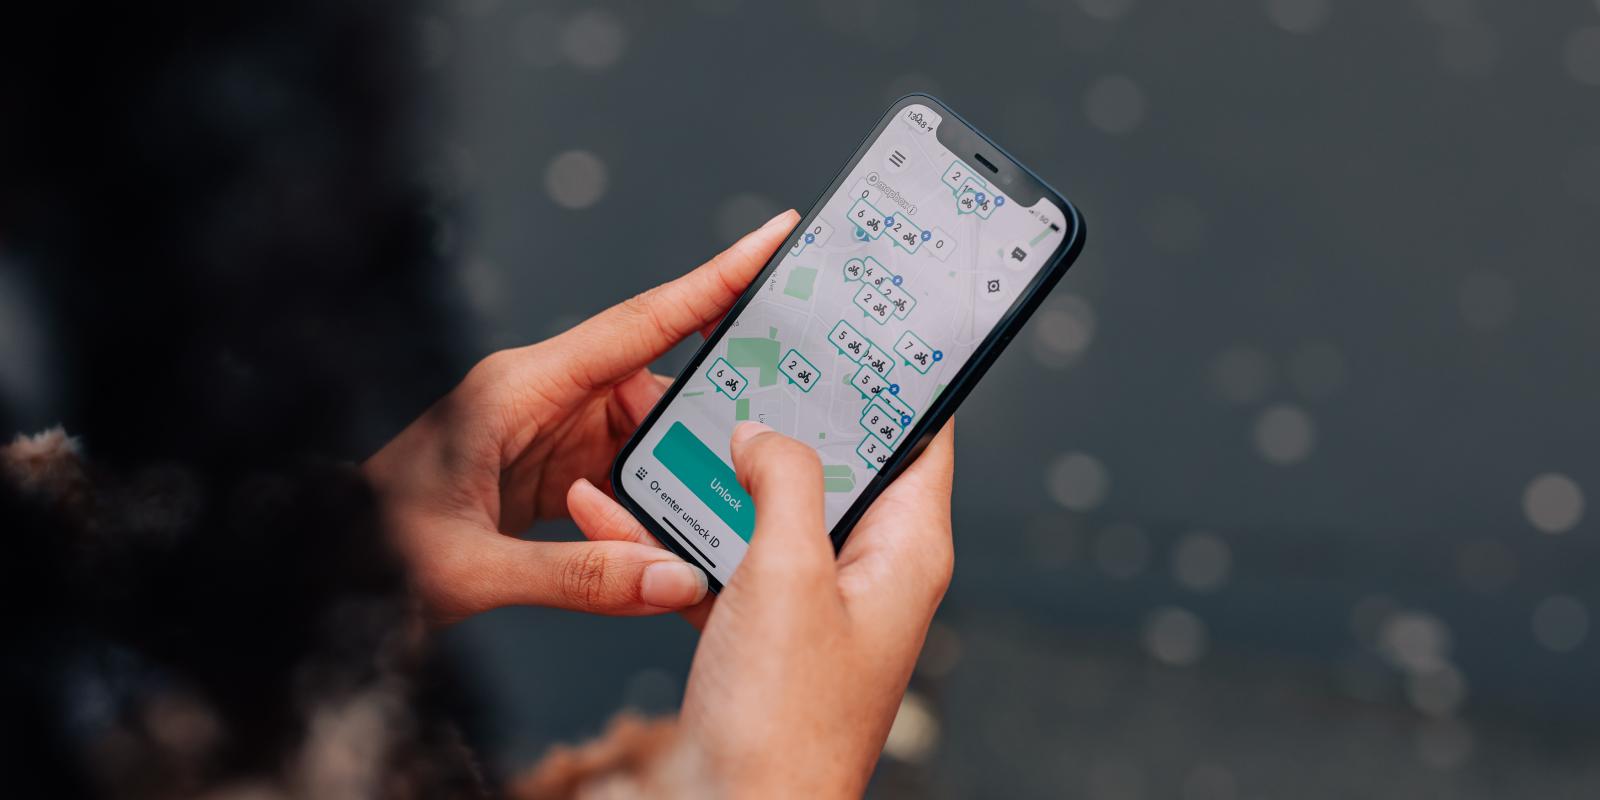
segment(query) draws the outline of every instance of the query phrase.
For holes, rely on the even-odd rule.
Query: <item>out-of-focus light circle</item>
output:
[[[477,258],[466,261],[460,272],[461,283],[469,301],[480,316],[493,317],[500,311],[501,302],[506,295],[502,272],[489,259]]]
[[[1182,787],[1182,800],[1234,800],[1238,797],[1237,783],[1231,771],[1221,765],[1213,764],[1199,764],[1190,770],[1185,777]]]
[[[1096,320],[1092,306],[1084,299],[1076,295],[1065,295],[1039,310],[1030,323],[1033,330],[1033,355],[1042,365],[1053,368],[1061,368],[1071,365],[1089,348],[1094,336]]]
[[[1417,710],[1433,716],[1448,716],[1458,711],[1466,696],[1467,686],[1464,676],[1452,665],[1447,664],[1439,669],[1409,675],[1407,679],[1407,697]]]
[[[1266,5],[1268,16],[1276,26],[1291,33],[1302,34],[1312,33],[1324,26],[1329,15],[1329,3],[1325,0],[1267,0]]]
[[[1270,388],[1274,381],[1273,367],[1269,358],[1259,350],[1245,346],[1235,346],[1224,351],[1214,358],[1209,367],[1209,379],[1215,393],[1226,402],[1235,405],[1242,405],[1259,401]]]
[[[1103,132],[1114,135],[1128,133],[1140,125],[1146,113],[1146,98],[1141,88],[1131,78],[1121,75],[1111,75],[1097,79],[1089,88],[1085,96],[1084,104],[1085,112],[1091,124]]]
[[[1095,541],[1095,561],[1100,570],[1111,577],[1119,579],[1131,578],[1143,572],[1149,560],[1150,546],[1148,539],[1141,529],[1131,524],[1121,523],[1109,526],[1100,532]]]
[[[1500,48],[1498,37],[1493,29],[1483,24],[1450,25],[1441,30],[1436,47],[1436,54],[1441,68],[1449,74],[1471,78],[1491,75],[1499,59]]]
[[[1133,6],[1133,0],[1078,0],[1078,4],[1085,14],[1091,18],[1108,21],[1118,19],[1125,15]]]
[[[563,56],[572,64],[582,69],[597,71],[611,67],[622,57],[626,43],[626,34],[621,22],[613,13],[600,9],[588,9],[574,14],[561,31],[560,44]]]
[[[1427,767],[1442,771],[1455,770],[1466,764],[1473,752],[1475,741],[1471,728],[1464,722],[1452,718],[1430,719],[1416,728],[1414,744],[1418,760]]]
[[[1315,443],[1315,431],[1313,421],[1308,413],[1293,405],[1281,404],[1266,409],[1258,418],[1253,431],[1253,437],[1257,453],[1268,462],[1282,467],[1304,461],[1311,453]]]
[[[552,200],[562,207],[575,210],[588,208],[596,204],[605,194],[608,178],[606,166],[598,156],[586,150],[570,150],[557,155],[547,166],[545,177],[546,190]]]
[[[1096,508],[1104,501],[1110,486],[1110,477],[1103,464],[1093,456],[1080,452],[1069,452],[1056,459],[1047,471],[1047,489],[1055,501],[1066,508],[1076,511],[1086,511]]]
[[[932,756],[938,745],[940,728],[938,719],[930,703],[915,691],[907,691],[904,695],[883,748],[884,754],[897,760],[910,763],[922,763]]]
[[[1567,595],[1557,595],[1546,598],[1537,606],[1532,617],[1532,628],[1534,637],[1539,644],[1552,652],[1561,653],[1569,652],[1581,646],[1586,639],[1589,627],[1589,615],[1586,606],[1577,598]]]
[[[1169,606],[1157,609],[1147,617],[1143,632],[1143,641],[1148,654],[1162,663],[1174,666],[1185,666],[1195,663],[1205,654],[1208,644],[1208,633],[1204,622],[1193,613],[1181,608]]]
[[[1193,532],[1183,536],[1173,548],[1171,566],[1173,575],[1179,584],[1197,593],[1215,591],[1227,582],[1231,565],[1231,552],[1226,542],[1216,535],[1206,532]]]
[[[1545,473],[1534,478],[1526,487],[1521,500],[1525,518],[1538,530],[1547,534],[1563,534],[1575,528],[1582,519],[1585,508],[1585,500],[1581,489],[1576,482],[1564,474],[1556,473]]]
[[[781,210],[776,203],[764,195],[752,192],[744,192],[729,196],[716,206],[713,219],[714,232],[720,241],[730,243],[736,241],[766,222]]]
[[[1511,282],[1504,276],[1490,272],[1476,272],[1463,278],[1459,287],[1457,297],[1460,314],[1467,325],[1480,330],[1493,330],[1503,327],[1510,319],[1515,309],[1515,299]]]
[[[1312,342],[1303,346],[1292,355],[1288,368],[1290,381],[1298,391],[1309,397],[1316,398],[1326,397],[1342,386],[1346,375],[1345,359],[1338,346],[1330,342]]]
[[[1585,27],[1572,32],[1567,39],[1564,50],[1564,59],[1568,72],[1575,80],[1588,85],[1600,85],[1600,27]]]
[[[1451,640],[1450,632],[1443,622],[1433,615],[1419,611],[1402,611],[1394,614],[1384,621],[1379,631],[1379,651],[1391,665],[1410,674],[1423,674],[1437,671],[1447,667]]]

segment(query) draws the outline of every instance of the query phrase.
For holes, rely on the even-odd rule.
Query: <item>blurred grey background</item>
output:
[[[430,178],[453,208],[437,246],[455,263],[477,322],[461,357],[546,337],[615,301],[686,271],[782,208],[807,208],[891,99],[914,89],[937,94],[1077,202],[1090,222],[1086,253],[958,415],[957,572],[872,788],[875,797],[1279,798],[1600,796],[1600,588],[1600,425],[1600,314],[1600,2],[1269,0],[1207,4],[1138,0],[922,3],[900,0],[538,3],[437,0],[415,26],[446,103]],[[592,736],[619,707],[669,713],[678,701],[696,636],[682,621],[595,619],[535,610],[505,610],[456,627],[447,643],[493,713],[474,735],[498,775],[526,766],[552,743]],[[691,351],[684,346],[659,367],[673,373]]]

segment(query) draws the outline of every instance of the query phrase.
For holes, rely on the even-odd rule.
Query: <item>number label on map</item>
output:
[[[847,213],[847,218],[859,229],[865,232],[870,239],[876,240],[885,232],[884,216],[874,207],[864,199],[858,199]]]
[[[886,393],[888,385],[884,378],[873,371],[867,365],[863,364],[851,379],[851,384],[864,398],[869,399]]]
[[[881,377],[887,377],[894,365],[893,357],[881,351],[875,346],[871,346],[867,357],[864,363]]]
[[[841,319],[834,327],[830,333],[829,340],[838,349],[841,354],[855,362],[860,363],[866,356],[871,346],[870,342],[847,322]]]
[[[892,448],[896,445],[904,431],[900,416],[886,409],[875,401],[868,405],[860,420],[860,425],[868,432],[878,437]]]
[[[903,333],[896,342],[895,351],[898,356],[921,374],[926,374],[936,362],[935,355],[935,350],[913,332],[908,330]]]
[[[893,314],[893,308],[890,304],[889,300],[876,289],[869,285],[861,288],[854,297],[853,302],[867,316],[881,325],[886,323]]]
[[[916,304],[916,300],[903,285],[891,300],[892,312],[894,317],[904,321]]]
[[[779,369],[789,380],[800,387],[802,391],[808,393],[820,378],[820,371],[800,354],[797,350],[791,349],[780,359]]]
[[[856,452],[867,464],[870,470],[878,471],[886,464],[892,452],[890,448],[873,434],[869,432],[858,445]]]
[[[955,243],[948,233],[941,228],[935,227],[930,233],[930,237],[926,244],[928,248],[927,252],[939,261],[946,261],[955,248]]]
[[[716,391],[732,399],[736,399],[742,394],[748,383],[745,377],[723,358],[719,356],[706,371],[706,376],[711,382]]]
[[[892,238],[894,244],[912,254],[916,253],[923,243],[922,230],[904,214],[895,214],[886,220],[887,231]]]
[[[975,181],[970,174],[967,165],[960,160],[956,160],[950,165],[942,176],[942,180],[952,191],[958,197],[968,181]]]
[[[826,243],[833,231],[832,225],[823,219],[819,218],[814,220],[798,238],[790,251],[790,255],[799,255],[809,246],[814,244],[820,246]]]
[[[889,409],[898,413],[902,416],[903,420],[908,420],[914,417],[915,413],[914,409],[907,403],[896,395],[890,392],[882,392],[876,396],[876,399],[886,404]]]

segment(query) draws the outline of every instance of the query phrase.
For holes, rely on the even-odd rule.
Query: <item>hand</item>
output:
[[[536,520],[568,515],[567,494],[587,490],[610,502],[594,485],[605,485],[611,461],[669,384],[645,367],[687,336],[713,326],[729,309],[799,220],[791,209],[772,220],[693,272],[620,304],[548,341],[492,354],[474,367],[460,384],[363,465],[430,619],[444,623],[504,605],[529,604],[621,615],[652,614],[694,606],[707,596],[704,573],[665,550],[642,542],[535,542],[515,538]]]
[[[799,797],[861,796],[900,703],[933,614],[949,583],[953,565],[950,510],[954,451],[952,426],[947,425],[916,460],[876,500],[835,557],[824,520],[821,468],[815,450],[756,423],[744,423],[733,433],[732,452],[736,472],[756,504],[756,528],[748,552],[709,614],[691,669],[681,715],[682,732],[715,779],[730,796]],[[574,516],[590,538],[642,542],[650,537],[621,507],[596,501]]]

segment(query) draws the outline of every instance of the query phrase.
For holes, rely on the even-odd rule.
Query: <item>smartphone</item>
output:
[[[944,104],[929,95],[915,94],[896,100],[618,455],[611,477],[615,495],[665,546],[706,571],[717,591],[730,579],[745,554],[755,526],[754,504],[731,468],[730,437],[738,422],[753,419],[815,447],[823,463],[826,518],[836,550],[871,503],[941,427],[1080,252],[1085,238],[1084,220],[1071,203]]]

